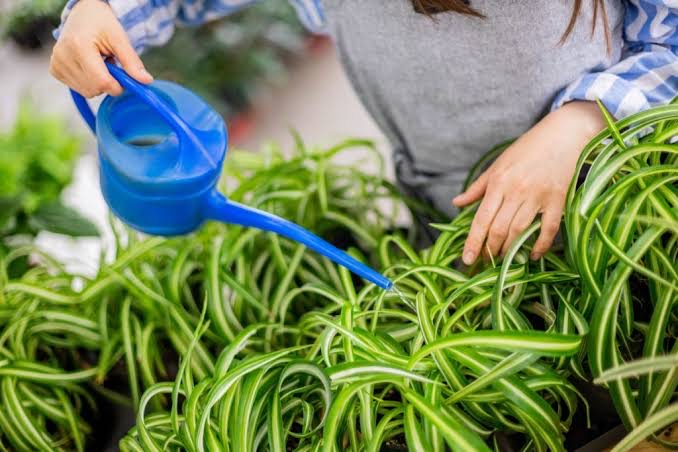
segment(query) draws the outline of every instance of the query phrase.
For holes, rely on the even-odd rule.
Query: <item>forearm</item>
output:
[[[602,113],[599,107],[595,102],[577,100],[568,103],[562,106],[551,114],[549,120],[570,122],[572,124],[567,130],[580,130],[577,136],[580,141],[587,143],[601,131],[605,128],[606,124]]]

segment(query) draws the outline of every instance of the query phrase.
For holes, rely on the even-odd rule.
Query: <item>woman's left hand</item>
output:
[[[549,114],[509,147],[465,192],[454,198],[453,203],[458,207],[464,207],[482,199],[473,221],[464,249],[462,258],[465,264],[471,265],[483,251],[496,255],[504,254],[518,235],[531,225],[537,215],[541,214],[541,232],[531,252],[531,259],[538,259],[549,249],[559,229],[567,191],[580,153],[585,146],[606,125],[596,103],[583,101],[574,101]]]

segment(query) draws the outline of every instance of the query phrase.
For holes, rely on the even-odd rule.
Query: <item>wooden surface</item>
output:
[[[671,450],[664,447],[659,444],[647,441],[644,441],[631,449],[634,452],[650,452]],[[678,442],[678,423],[674,423],[674,424],[666,429],[659,437],[662,440],[674,442]],[[612,450],[609,448],[604,450],[607,451]]]

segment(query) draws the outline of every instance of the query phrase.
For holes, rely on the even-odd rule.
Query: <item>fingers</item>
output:
[[[110,74],[105,65],[101,54],[95,44],[90,42],[88,46],[73,39],[65,37],[58,41],[54,48],[50,66],[50,73],[55,77],[85,97],[90,98],[103,93],[118,95],[122,92],[122,88]]]
[[[120,27],[111,32],[110,45],[116,58],[121,64],[124,70],[133,78],[139,82],[145,84],[151,83],[153,79],[152,75],[146,70],[142,61],[132,46],[122,27]]]
[[[540,259],[551,246],[560,227],[561,218],[563,210],[563,203],[554,203],[545,209],[542,216],[541,232],[533,248],[530,257],[534,260]]]
[[[534,202],[528,201],[523,204],[520,207],[513,218],[509,227],[508,234],[502,248],[501,254],[505,255],[517,237],[532,224],[539,210],[537,206]]]
[[[99,53],[96,49],[91,49],[88,55],[79,54],[79,62],[81,66],[80,76],[86,75],[86,79],[79,80],[79,84],[83,86],[84,90],[87,92],[82,94],[87,97],[92,97],[104,93],[114,96],[122,94],[123,89],[120,85],[110,73]]]
[[[50,65],[49,70],[50,74],[58,80],[69,86],[73,87],[70,82],[72,82],[79,69],[77,64],[74,59],[67,58],[68,50],[65,48],[72,46],[67,37],[62,37],[55,45],[50,60]]]
[[[144,69],[144,65],[132,46],[123,28],[108,4],[97,0],[80,0],[70,13],[62,29],[61,36],[55,45],[50,63],[50,74],[87,98],[104,93],[115,96],[121,94],[123,90],[119,83],[111,76],[103,60],[104,57],[115,57],[131,77],[142,83],[150,83],[154,78]]]
[[[459,195],[452,200],[453,204],[457,207],[464,207],[477,201],[484,195],[487,188],[489,177],[487,171],[477,178],[469,187],[465,192]]]
[[[77,91],[82,95],[89,98],[105,93],[114,96],[120,95],[123,91],[122,87],[109,72],[103,60],[102,53],[94,43],[87,46],[67,40],[55,47],[50,67],[51,74],[56,78]],[[143,64],[129,43],[125,35],[124,40],[117,40],[116,49],[111,53],[116,56],[123,65],[124,69],[134,78],[142,83],[149,83],[153,81],[152,77],[144,68]]]
[[[487,240],[487,251],[493,256],[498,255],[508,235],[510,226],[514,217],[521,206],[522,202],[511,199],[505,199],[505,200],[494,219],[489,229]]]
[[[462,258],[463,262],[467,265],[473,264],[479,255],[484,243],[489,229],[501,205],[503,198],[500,192],[488,192],[482,201],[474,218],[471,227],[468,237],[466,241]]]
[[[57,61],[58,55],[55,51],[51,57],[49,71],[52,76],[63,83],[68,85],[68,81],[73,77],[76,72],[74,65],[68,64],[61,64]]]
[[[469,234],[465,244],[462,260],[467,265],[471,265],[485,249],[485,244],[488,253],[494,256],[506,253],[518,236],[530,226],[539,212],[539,203],[532,199],[521,201],[510,199],[499,191],[487,194],[481,203],[473,220]],[[541,232],[534,246],[530,257],[534,260],[541,258],[552,245],[559,229],[565,201],[555,197],[543,208]]]

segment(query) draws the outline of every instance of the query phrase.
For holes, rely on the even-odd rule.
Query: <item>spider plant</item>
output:
[[[541,331],[528,326],[500,331],[482,325],[492,306],[477,303],[453,323],[449,308],[465,292],[470,303],[480,299],[490,302],[505,291],[523,291],[540,304],[541,284],[570,284],[577,276],[555,268],[532,276],[522,263],[514,265],[509,258],[504,266],[469,277],[439,264],[452,256],[440,253],[438,262],[430,259],[433,250],[424,253],[426,264],[417,257],[414,263],[401,257],[418,255],[399,237],[386,237],[381,248],[386,258],[404,262],[389,267],[400,274],[395,281],[403,290],[403,298],[368,285],[358,289],[347,272],[340,268],[340,288],[312,282],[286,293],[277,321],[249,325],[214,359],[214,373],[205,379],[197,379],[188,365],[193,350],[185,357],[175,382],[152,385],[142,397],[136,426],[120,444],[122,450],[288,450],[377,450],[390,441],[401,441],[414,450],[486,450],[496,431],[509,430],[525,435],[525,448],[564,450],[562,434],[568,427],[577,406],[577,391],[567,380],[568,370],[560,371],[554,364],[577,353],[583,336],[554,330]],[[324,306],[301,317],[296,323],[285,313],[304,293],[314,293]],[[147,413],[145,408],[155,397],[172,394],[172,405],[167,411]],[[291,346],[268,348],[277,336],[292,336]],[[201,336],[212,326],[199,324],[191,346],[201,343]],[[492,287],[503,273],[507,277],[499,290]],[[396,241],[400,248],[391,251],[389,241]],[[514,256],[520,254],[521,242],[513,250]],[[520,318],[517,305],[511,313]],[[448,243],[449,231],[440,238]]]
[[[582,296],[577,307],[590,321],[591,332],[587,340],[588,365],[593,376],[608,387],[618,412],[628,430],[639,429],[630,434],[630,438],[641,439],[651,433],[678,420],[675,403],[678,383],[678,366],[651,367],[642,375],[619,372],[616,378],[601,378],[613,369],[624,369],[636,360],[645,363],[663,359],[669,362],[678,354],[678,343],[676,339],[676,308],[678,301],[678,270],[676,266],[678,251],[678,190],[678,146],[675,142],[678,131],[678,104],[674,103],[614,122],[602,105],[609,126],[584,149],[578,165],[579,170],[587,169],[586,179],[579,185],[573,184],[569,191],[565,218],[568,260],[581,276]],[[618,449],[625,450],[635,441],[626,439]],[[677,444],[664,444],[673,448]]]
[[[121,450],[381,450],[389,444],[424,451],[498,449],[503,437],[524,450],[565,450],[565,436],[576,416],[587,416],[587,403],[574,384],[587,379],[606,386],[630,433],[617,447],[624,451],[647,436],[662,443],[655,433],[676,419],[676,241],[678,105],[657,108],[609,125],[583,152],[578,168],[587,174],[581,185],[574,182],[568,195],[563,244],[535,263],[528,258],[539,222],[523,233],[501,261],[462,267],[460,257],[474,212],[470,207],[449,223],[435,224],[440,236],[428,250],[414,250],[411,239],[395,229],[395,208],[404,204],[391,185],[358,169],[361,164],[341,165],[332,158],[351,148],[372,149],[366,142],[349,141],[319,153],[299,143],[297,153],[287,158],[274,146],[260,154],[232,153],[225,171],[224,186],[231,198],[288,217],[329,238],[390,276],[397,290],[384,292],[286,239],[252,230],[212,224],[191,237],[167,240],[122,233],[116,236],[118,255],[92,279],[67,274],[50,260],[15,281],[0,273],[0,396],[8,408],[0,417],[0,446],[14,449],[83,448],[87,437],[86,404],[95,391],[136,407],[137,425],[120,441]]]
[[[580,397],[567,377],[581,369],[573,363],[588,325],[575,307],[578,277],[553,253],[537,264],[527,261],[530,240],[539,224],[529,229],[514,246],[500,267],[489,266],[468,272],[454,270],[473,212],[468,209],[448,225],[438,225],[442,233],[432,248],[417,253],[401,235],[385,235],[377,248],[382,265],[400,290],[386,293],[371,285],[358,286],[344,269],[335,270],[338,278],[312,279],[292,288],[285,283],[276,290],[271,315],[242,329],[214,359],[214,372],[206,378],[196,378],[189,364],[193,353],[186,354],[175,382],[152,385],[142,398],[136,426],[121,442],[122,450],[252,450],[257,448],[311,450],[378,450],[391,441],[405,443],[414,450],[485,450],[495,439],[495,432],[510,431],[522,436],[524,448],[564,450],[563,435],[572,421]],[[281,253],[285,276],[300,269],[298,253]],[[145,407],[155,399],[172,394],[172,403],[168,411],[148,412]],[[198,326],[192,344],[197,347],[214,325]],[[311,299],[315,306],[299,317],[297,306],[306,306]],[[502,320],[492,320],[498,309]],[[574,319],[572,329],[564,319]]]
[[[174,239],[140,238],[123,228],[114,228],[117,254],[112,262],[103,261],[96,278],[67,274],[59,264],[42,255],[44,263],[17,280],[0,271],[0,386],[3,406],[12,407],[0,421],[0,445],[16,449],[83,449],[90,427],[85,424],[83,403],[91,401],[94,391],[137,408],[143,390],[159,381],[174,379],[178,357],[186,354],[203,307],[208,311],[213,326],[194,347],[191,371],[197,380],[213,374],[214,356],[250,323],[274,321],[285,292],[307,282],[322,282],[330,286],[340,284],[339,272],[326,261],[292,243],[269,234],[214,225],[191,237]],[[228,178],[257,181],[262,176],[289,196],[302,186],[306,208],[296,212],[304,225],[325,234],[340,232],[368,254],[376,255],[376,241],[394,221],[376,205],[383,200],[395,205],[399,202],[392,187],[380,175],[368,176],[355,168],[329,164],[329,160],[352,147],[372,148],[369,142],[348,141],[332,149],[313,152],[300,146],[297,157],[282,159],[275,147],[256,157],[244,153],[228,168]],[[230,198],[251,202],[291,216],[291,212],[278,206],[297,204],[284,197],[260,199],[258,182],[249,191],[242,183]],[[299,306],[287,312],[288,317],[317,306],[312,297],[298,297]],[[24,248],[11,252],[3,261],[2,270],[34,249]],[[361,216],[363,209],[375,212],[369,217]],[[278,337],[286,345],[290,338]]]
[[[608,385],[617,409],[632,433],[616,447],[623,450],[675,420],[675,340],[673,336],[676,279],[675,199],[676,106],[655,109],[610,126],[585,149],[578,168],[591,164],[585,181],[570,190],[566,224],[566,260],[558,250],[536,263],[528,262],[530,239],[539,226],[537,222],[514,244],[500,265],[483,265],[460,272],[458,262],[474,211],[467,210],[449,224],[437,225],[442,234],[431,248],[418,253],[400,235],[384,236],[379,245],[380,264],[396,283],[397,293],[384,293],[371,286],[355,287],[349,275],[339,270],[341,284],[330,287],[317,281],[286,292],[277,321],[249,326],[216,358],[214,375],[197,382],[187,365],[175,382],[156,385],[145,394],[146,403],[164,392],[173,394],[170,411],[148,414],[140,409],[137,425],[121,443],[123,450],[167,449],[188,450],[220,449],[377,450],[395,440],[414,450],[484,450],[497,444],[497,432],[511,432],[521,436],[523,450],[564,450],[563,435],[571,424],[580,396],[571,381],[599,375],[598,383]],[[297,322],[286,314],[299,296],[310,294],[326,299],[325,307],[305,315]],[[278,335],[292,336],[294,346],[279,347]],[[621,362],[641,355],[648,360],[622,366]],[[264,344],[256,344],[259,329],[267,331]],[[643,302],[651,304],[649,319],[643,319]],[[286,258],[294,269],[294,255]]]

